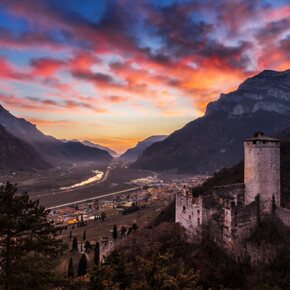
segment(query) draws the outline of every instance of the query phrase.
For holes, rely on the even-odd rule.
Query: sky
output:
[[[234,0],[94,0],[0,0],[0,104],[17,117],[22,117],[36,125],[44,133],[58,138],[88,140],[112,148],[120,153],[148,136],[169,134],[204,114],[208,102],[218,99],[219,95],[236,89],[241,82],[265,69],[285,70],[290,68],[290,1],[254,0],[250,1]]]

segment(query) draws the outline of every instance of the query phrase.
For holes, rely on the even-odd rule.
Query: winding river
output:
[[[96,175],[90,178],[79,183],[77,183],[71,186],[65,187],[61,187],[60,190],[66,190],[75,188],[83,186],[91,183],[96,181],[100,181],[102,178],[104,174],[102,171],[96,170],[91,171],[96,174]]]

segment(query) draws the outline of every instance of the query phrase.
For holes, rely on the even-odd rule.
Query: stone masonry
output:
[[[244,140],[245,158],[245,171],[244,184],[235,184],[215,187],[212,195],[206,196],[196,196],[188,189],[184,188],[183,191],[176,195],[175,220],[186,228],[189,234],[194,234],[200,231],[208,230],[215,240],[223,241],[224,245],[233,245],[236,241],[240,241],[251,234],[252,230],[263,217],[270,214],[275,210],[276,215],[285,225],[290,226],[290,211],[280,207],[280,140],[266,137],[261,132],[257,132],[252,139]]]

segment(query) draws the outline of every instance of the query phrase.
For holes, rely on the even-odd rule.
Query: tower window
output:
[[[183,213],[187,212],[186,211],[186,207],[184,205],[183,207]]]
[[[197,215],[200,215],[200,210],[197,210]]]
[[[200,226],[200,218],[198,218],[198,226]]]
[[[189,215],[189,220],[191,220],[191,215]]]

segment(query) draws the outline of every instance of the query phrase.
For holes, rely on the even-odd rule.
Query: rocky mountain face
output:
[[[65,143],[53,137],[44,134],[36,128],[36,126],[22,118],[18,118],[14,116],[5,109],[0,105],[0,123],[9,133],[18,138],[28,143],[46,160],[52,163],[66,162],[85,161],[110,161],[112,158],[109,153],[103,150],[96,148],[89,147],[82,144],[75,144],[75,142],[69,142]]]
[[[69,140],[63,139],[60,140],[66,143],[70,141],[73,142],[78,142],[86,146],[100,149],[106,151],[112,156],[117,156],[118,154],[116,152],[109,148],[98,144],[96,144],[86,140],[84,141],[80,141],[76,139]]]
[[[48,169],[50,166],[48,162],[44,161],[32,146],[26,142],[10,134],[5,130],[3,126],[0,125],[0,170],[15,170],[19,171],[25,170],[44,169]]]
[[[132,166],[138,168],[156,170],[177,170],[178,172],[203,173],[210,174],[224,167],[229,167],[236,163],[243,158],[243,140],[251,136],[254,132],[259,130],[264,132],[267,137],[278,131],[290,126],[290,70],[282,72],[270,71],[264,71],[242,83],[236,91],[226,94],[221,94],[218,100],[208,104],[206,112],[204,116],[189,123],[181,129],[173,133],[163,141],[152,145],[143,152]]]
[[[138,144],[133,148],[128,149],[126,152],[119,157],[121,161],[122,160],[125,161],[132,162],[136,161],[140,154],[146,149],[154,143],[163,141],[167,136],[165,135],[156,135],[154,136],[148,137],[148,138],[142,141],[138,142]]]

